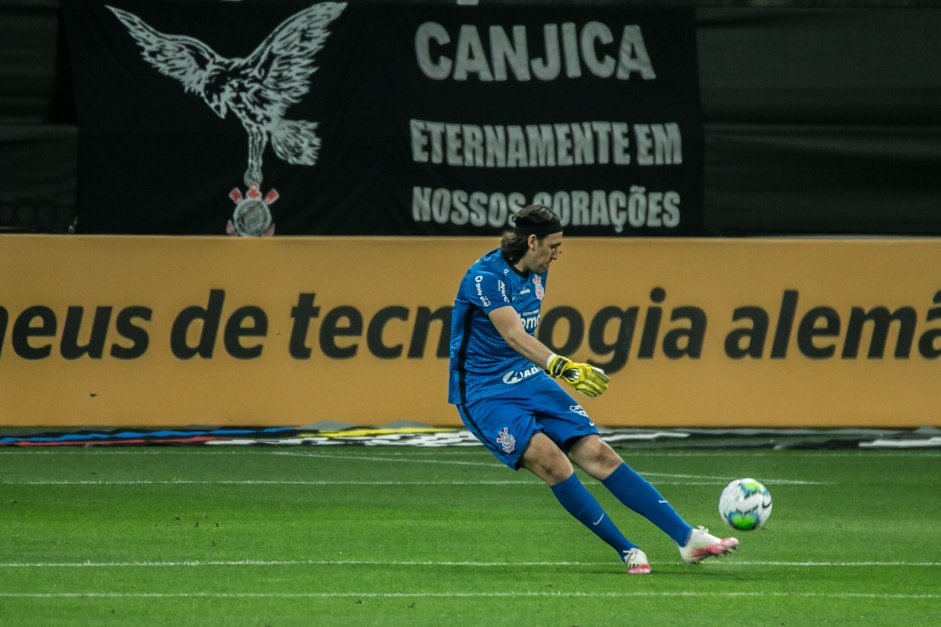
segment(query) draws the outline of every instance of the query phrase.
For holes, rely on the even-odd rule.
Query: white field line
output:
[[[14,481],[0,481],[0,485],[189,485],[508,485],[520,483],[542,485],[542,482],[518,481],[412,481],[276,481],[245,480],[241,481],[205,480],[135,481],[131,480],[117,481],[100,480],[94,481]],[[479,466],[502,470],[504,466],[495,461],[487,462],[474,462],[434,459],[414,459],[396,455],[371,455],[277,452],[273,454],[284,457],[319,458],[334,460],[345,460],[378,462],[431,464],[439,466],[446,465]],[[641,472],[644,476],[665,478],[667,480],[658,481],[658,485],[725,485],[729,480],[728,476],[709,476],[697,475]],[[763,477],[762,481],[768,485],[828,485],[830,482],[822,482],[780,479],[774,479]],[[682,479],[685,481],[669,481],[669,479]],[[589,479],[585,479],[586,483],[594,483]]]
[[[0,562],[0,569],[13,569],[118,568],[186,568],[205,567],[328,566],[361,566],[394,567],[410,566],[425,567],[511,568],[522,567],[592,567],[613,565],[611,561],[600,562],[564,561],[547,562],[543,561],[490,562],[482,561],[363,560],[195,560],[173,561],[107,562]],[[769,561],[713,560],[710,566],[740,567],[745,566],[764,566],[794,568],[825,567],[835,568],[858,567],[923,567],[934,568],[941,567],[941,562],[879,561],[807,561],[801,562]]]
[[[521,598],[584,598],[588,599],[609,598],[745,598],[804,598],[897,600],[901,601],[941,599],[941,594],[861,593],[777,592],[693,592],[689,591],[667,592],[655,592],[631,590],[620,592],[551,592],[547,591],[455,592],[299,592],[264,593],[240,592],[235,593],[213,592],[184,592],[176,593],[144,592],[140,593],[96,592],[14,593],[0,592],[0,598],[67,599],[225,599],[327,599],[333,598],[410,599]]]
[[[143,480],[99,481],[53,480],[35,480],[27,481],[3,480],[0,485],[67,486],[124,485],[291,485],[391,485],[542,485],[542,482],[528,481],[298,481],[274,481],[254,480],[236,481],[214,480],[175,480],[161,481]],[[347,452],[271,451],[242,449],[237,453],[233,451],[227,454],[257,454],[322,459],[446,465],[475,466],[499,469],[504,467],[495,461],[478,462],[462,461],[451,459],[428,459],[426,453],[420,453],[418,459],[406,452],[384,452],[382,456],[356,454]],[[646,472],[640,471],[642,475],[657,479],[657,485],[707,486],[723,484],[728,481],[728,477],[692,475]],[[21,451],[16,449],[0,453],[21,452],[45,454],[68,453],[123,454],[127,455],[152,454],[165,455],[198,453],[200,450],[157,450],[139,449],[121,450],[92,448],[79,451],[64,449],[45,451]],[[833,482],[824,482],[781,479],[761,478],[768,485],[795,485],[799,486],[832,485]],[[660,457],[686,457],[703,455],[697,452],[677,454],[673,453],[651,452],[645,454]],[[889,456],[895,457],[906,456],[904,451],[893,451]],[[448,458],[453,457],[455,452],[448,452]],[[592,480],[586,479],[586,483],[596,483]],[[671,479],[684,479],[684,481],[675,481]]]
[[[485,462],[476,462],[434,459],[404,459],[400,457],[380,456],[370,456],[343,454],[335,454],[337,455],[314,453],[275,452],[274,455],[288,457],[316,458],[339,459],[347,459],[369,461],[378,461],[400,463],[404,461],[411,463],[422,463],[438,465],[444,464],[449,465],[484,466],[496,468],[503,468],[501,464],[495,461]]]
[[[328,455],[330,454],[278,452],[277,455],[303,457],[336,459],[344,459],[398,463],[426,463],[438,465],[475,465],[502,468],[503,466],[495,463],[465,462],[449,460],[415,459],[404,459],[400,457],[380,456],[369,456],[342,454]],[[707,476],[678,474],[648,473],[640,472],[646,476],[690,479],[722,482],[723,485],[729,481],[728,476]],[[763,478],[764,483],[779,485],[824,485],[819,482],[784,480],[778,480]]]
[[[107,480],[84,481],[68,480],[56,481],[44,480],[20,481],[0,480],[0,485],[501,485],[524,484],[542,485],[542,482],[522,481],[360,481],[273,481],[251,480],[238,481],[216,480],[170,480],[166,481],[136,480],[111,481]],[[378,462],[431,464],[440,466],[445,465],[479,466],[502,470],[504,466],[495,461],[487,462],[474,462],[434,459],[414,459],[396,455],[370,455],[277,452],[273,454],[283,457],[319,458],[334,460],[345,460]],[[726,476],[709,476],[697,475],[641,472],[644,476],[666,478],[656,483],[660,485],[724,485],[730,479]],[[832,482],[821,482],[783,479],[774,479],[763,477],[762,481],[769,485],[827,485]],[[670,479],[682,479],[685,481],[670,481]],[[589,479],[585,479],[586,483],[594,483]]]

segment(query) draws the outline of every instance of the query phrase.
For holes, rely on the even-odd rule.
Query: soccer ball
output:
[[[726,486],[720,494],[718,506],[721,519],[732,528],[741,531],[750,531],[760,528],[768,519],[772,510],[772,499],[770,493],[762,483],[750,478],[741,478],[733,481]]]

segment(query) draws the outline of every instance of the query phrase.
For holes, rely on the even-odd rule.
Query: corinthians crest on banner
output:
[[[143,58],[162,74],[178,80],[186,92],[198,95],[215,114],[224,119],[230,111],[241,123],[247,134],[247,166],[242,180],[248,188],[245,195],[236,187],[227,194],[237,205],[226,229],[227,234],[243,236],[271,236],[275,229],[269,206],[280,196],[273,188],[266,195],[261,192],[264,153],[269,141],[277,157],[292,164],[311,166],[317,162],[320,140],[317,134],[317,122],[286,119],[288,108],[302,99],[309,92],[311,75],[315,72],[314,57],[327,40],[329,24],[346,8],[346,3],[321,3],[300,11],[283,22],[246,57],[225,58],[200,40],[181,34],[165,34],[154,29],[133,13],[108,5],[141,48]]]
[[[511,225],[510,216],[528,203],[548,204],[561,215],[567,236],[702,236],[703,138],[698,82],[695,11],[690,7],[637,6],[633,3],[571,4],[498,3],[467,6],[441,2],[315,2],[311,0],[61,0],[72,70],[78,126],[77,212],[82,233],[161,235],[266,235],[276,222],[278,235],[357,236],[494,236]]]

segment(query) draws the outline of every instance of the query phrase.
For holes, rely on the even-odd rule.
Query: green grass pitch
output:
[[[529,473],[508,471],[481,448],[432,449],[388,447],[116,448],[95,447],[73,450],[0,449],[0,625],[580,625],[941,625],[941,451],[620,450],[630,465],[647,477],[689,522],[725,534],[715,507],[720,490],[731,479],[750,476],[765,482],[774,497],[774,513],[764,529],[738,534],[742,546],[734,555],[687,568],[670,539],[619,504],[595,481],[585,481],[626,535],[646,551],[654,568],[650,576],[627,576],[613,551],[562,511],[549,490]]]

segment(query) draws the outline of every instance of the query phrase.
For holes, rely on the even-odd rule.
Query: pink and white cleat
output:
[[[691,531],[686,545],[679,548],[682,559],[688,565],[698,565],[703,559],[714,556],[718,557],[729,553],[738,548],[739,542],[735,537],[719,538],[710,534],[706,528],[699,526]]]
[[[651,570],[650,564],[644,552],[637,548],[633,548],[624,555],[624,562],[627,567],[627,574],[649,574]]]

